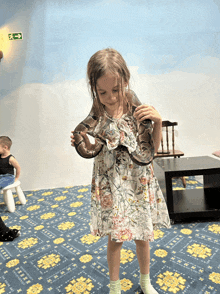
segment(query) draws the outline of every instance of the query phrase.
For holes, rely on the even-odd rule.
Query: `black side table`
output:
[[[170,217],[172,220],[176,221],[188,219],[215,218],[220,218],[220,160],[207,156],[202,156],[200,157],[184,157],[180,158],[158,159],[154,159],[154,171],[166,200]],[[192,176],[193,175],[203,175],[203,189],[196,189],[172,190],[172,177]]]

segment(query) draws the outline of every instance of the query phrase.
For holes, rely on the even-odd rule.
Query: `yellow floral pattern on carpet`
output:
[[[79,207],[83,205],[83,202],[75,202],[71,204],[70,203],[70,207]]]
[[[127,291],[128,291],[132,288],[133,284],[131,280],[125,278],[120,281],[121,286],[121,290],[126,292]]]
[[[63,231],[68,230],[74,227],[76,225],[72,222],[64,222],[66,223],[61,223],[58,227],[59,230],[65,230]]]
[[[202,244],[194,244],[187,247],[187,252],[191,254],[193,256],[197,258],[197,257],[205,259],[206,258],[211,256],[212,254],[212,250],[206,246]]]
[[[40,205],[33,205],[35,206],[31,206],[26,209],[29,211],[34,211],[40,209]]]
[[[18,247],[23,249],[30,248],[36,244],[38,243],[38,238],[34,238],[32,237],[30,238],[24,239],[24,240],[18,243]]]
[[[216,273],[214,272],[209,275],[209,279],[213,282],[217,284],[220,284],[220,273]]]
[[[6,263],[6,267],[11,268],[19,264],[19,260],[18,259],[14,259]]]
[[[209,228],[210,231],[216,234],[220,234],[220,225],[218,224],[212,224],[214,225],[210,225]]]
[[[164,234],[164,232],[158,229],[159,230],[154,231],[154,239],[156,240],[162,238],[163,238]]]
[[[192,234],[192,230],[188,229],[182,229],[181,232],[183,234],[188,235]]]
[[[80,239],[82,243],[90,244],[98,242],[98,240],[101,238],[97,236],[93,236],[92,234],[89,234],[84,236]]]
[[[51,212],[49,213],[44,214],[39,218],[43,219],[47,220],[45,219],[50,219],[54,217],[56,214]]]
[[[64,196],[61,196],[57,197],[53,200],[58,201],[62,201],[66,199],[68,197]]]
[[[158,257],[164,258],[165,257],[169,254],[168,253],[167,251],[162,249],[159,249],[155,251],[154,254]]]
[[[49,254],[51,255],[46,255],[40,259],[37,263],[39,268],[43,268],[45,269],[56,266],[61,260],[60,255],[56,254]]]
[[[127,250],[122,248],[120,254],[120,262],[123,264],[133,261],[133,260],[135,256],[135,255],[132,250]]]
[[[61,244],[66,240],[63,238],[58,238],[53,241],[55,245],[56,244]]]
[[[45,192],[41,195],[44,196],[49,196],[53,194],[53,192],[51,191],[49,192]]]
[[[83,278],[85,277],[81,277],[75,280],[74,278],[72,281],[71,280],[67,287],[65,287],[66,293],[71,294],[89,294],[94,286],[92,283],[92,280],[88,278],[89,279]]]
[[[93,259],[92,255],[88,254],[82,256],[78,259],[83,263],[86,263],[91,261]]]
[[[0,283],[0,294],[22,293],[27,294],[48,294],[52,293],[71,294],[109,294],[109,273],[107,261],[107,251],[108,237],[101,238],[90,234],[90,186],[71,186],[63,188],[24,192],[29,201],[26,205],[17,204],[15,214],[8,213],[5,209],[5,204],[0,205],[2,219],[10,229],[17,229],[21,230],[21,235],[12,242],[0,242],[0,266],[1,270]],[[220,221],[201,223],[197,222],[172,225],[171,229],[154,230],[155,242],[150,242],[151,252],[151,282],[154,288],[161,294],[170,293],[185,294],[192,293],[215,294],[220,293],[220,272],[219,268],[220,260],[219,252],[220,244]],[[131,294],[129,293],[141,294],[139,279],[140,275],[135,242],[124,242],[120,255],[120,280],[122,293]],[[98,192],[96,197],[100,197],[102,191]]]
[[[32,286],[28,288],[27,293],[28,294],[38,294],[42,292],[43,290],[43,286],[40,284],[34,284],[36,285],[32,285]]]
[[[5,283],[0,283],[0,294],[1,294],[5,293],[5,289],[6,285]]]
[[[175,272],[175,273],[167,271],[165,273],[161,274],[158,275],[158,278],[156,283],[161,287],[161,289],[167,292],[176,293],[185,289],[185,285],[186,281],[180,274]]]

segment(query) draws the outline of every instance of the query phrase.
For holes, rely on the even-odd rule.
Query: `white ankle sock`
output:
[[[110,293],[108,294],[121,294],[121,287],[120,280],[116,281],[110,281]]]
[[[153,286],[151,285],[150,278],[149,274],[141,274],[140,277],[140,282],[141,288],[144,293],[145,294],[159,294],[153,287]]]

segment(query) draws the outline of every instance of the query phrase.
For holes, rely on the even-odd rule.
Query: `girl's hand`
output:
[[[94,149],[94,145],[96,144],[91,144],[87,134],[83,132],[80,132],[80,133],[84,138],[87,150],[88,148],[88,150],[92,150]],[[74,141],[75,143],[74,135],[72,135],[71,138],[71,146],[75,147]]]
[[[149,119],[154,122],[153,129],[153,134],[152,132],[153,137],[155,152],[156,153],[157,152],[160,145],[162,133],[162,119],[160,115],[155,109],[154,107],[147,105],[141,105],[137,107],[134,113],[134,117],[136,118],[138,122],[140,122],[146,119]]]
[[[146,119],[150,119],[151,120],[155,123],[161,123],[162,121],[162,119],[160,115],[157,111],[153,106],[145,105],[141,105],[137,107],[134,113],[134,117],[136,118],[138,122],[140,122]]]
[[[74,135],[73,134],[70,136],[71,140],[71,146],[75,147],[74,141],[75,143]],[[73,132],[72,131],[72,133],[73,133]]]

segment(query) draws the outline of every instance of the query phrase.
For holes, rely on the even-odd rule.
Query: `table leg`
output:
[[[173,197],[172,182],[172,177],[165,175],[166,181],[166,188],[167,204],[169,213],[174,213],[174,206]]]

